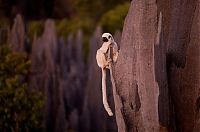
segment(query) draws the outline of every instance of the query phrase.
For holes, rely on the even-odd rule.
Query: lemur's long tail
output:
[[[103,69],[102,67],[102,89],[103,103],[104,107],[107,112],[109,116],[113,116],[113,114],[107,100],[107,96],[106,92],[107,94],[106,89],[106,69]]]

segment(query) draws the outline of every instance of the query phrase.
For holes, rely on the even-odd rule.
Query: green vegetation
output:
[[[101,25],[103,28],[103,30],[105,30],[109,32],[113,32],[117,30],[122,29],[124,20],[129,8],[130,2],[125,0],[126,1],[116,0],[95,0],[97,1],[91,0],[75,0],[72,5],[74,8],[76,15],[76,16],[74,19],[73,17],[66,20],[64,21],[68,23],[64,26],[71,30],[67,30],[70,32],[71,31],[75,32],[76,30],[80,28],[83,29],[84,33],[88,34],[92,33],[97,25]],[[60,29],[59,31],[66,29],[67,28],[58,28]]]
[[[4,18],[1,18],[0,21],[0,43],[6,43],[7,42],[8,34],[8,30],[10,25],[8,24],[10,24],[8,19]]]
[[[129,2],[125,2],[127,3],[121,4],[117,6],[113,9],[110,10],[103,15],[100,21],[101,24],[104,30],[107,31],[112,32],[112,33],[116,31],[116,29],[122,30],[123,23],[127,13],[128,13],[128,11],[130,3]]]
[[[96,21],[98,21],[105,12],[114,8],[118,5],[122,4],[127,1],[129,0],[126,0],[98,0],[75,0],[73,6],[74,4],[75,11],[76,11],[78,16],[90,17]]]
[[[44,22],[40,21],[29,21],[28,24],[28,36],[31,41],[32,42],[34,38],[35,34],[37,36],[41,36],[43,32],[44,28]]]
[[[127,1],[115,0],[95,0],[97,1],[91,0],[77,0],[71,2],[71,5],[65,5],[68,6],[72,11],[73,9],[73,14],[70,15],[70,17],[66,17],[62,19],[55,19],[56,23],[56,29],[58,36],[62,36],[66,38],[70,33],[76,33],[78,29],[82,29],[84,33],[84,35],[89,36],[92,34],[97,25],[101,25],[104,31],[111,32],[122,29],[124,20],[129,8],[130,2],[126,0]],[[40,20],[36,20],[38,21],[29,21],[28,26],[28,34],[30,38],[30,40],[33,40],[34,35],[40,36],[42,34],[43,30],[44,24],[45,23]]]
[[[86,17],[82,19],[77,17],[77,18],[72,19],[70,20],[66,19],[58,20],[56,22],[56,28],[58,36],[60,36],[67,37],[70,33],[74,34],[75,33],[80,29],[81,29],[85,32],[83,33],[89,34],[91,33],[91,29],[94,29],[94,25],[92,20],[91,19]]]
[[[24,81],[26,76],[27,75],[30,64],[31,64],[29,60],[27,60],[27,55],[24,53],[16,53],[10,51],[7,45],[1,45],[0,48],[0,103],[0,113],[1,117],[0,124],[0,131],[12,131],[16,132],[27,131],[42,131],[43,126],[42,125],[42,115],[41,111],[43,107],[44,101],[42,93],[28,89],[27,83]]]

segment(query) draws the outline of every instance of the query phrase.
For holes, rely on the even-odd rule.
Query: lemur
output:
[[[97,50],[96,57],[97,63],[100,68],[101,68],[102,72],[102,89],[103,103],[104,107],[107,112],[109,116],[113,116],[113,114],[112,110],[111,110],[107,100],[106,87],[106,68],[109,69],[109,63],[113,61],[115,63],[116,63],[118,56],[119,52],[118,50],[118,46],[116,42],[114,40],[111,34],[109,33],[103,33],[102,37],[103,41],[103,43],[101,47]],[[111,45],[112,49],[114,50],[112,51],[113,55],[111,56],[113,56],[113,60],[112,61],[109,57],[108,59],[108,51]]]

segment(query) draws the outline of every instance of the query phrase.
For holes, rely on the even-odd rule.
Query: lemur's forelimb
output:
[[[107,100],[106,83],[106,68],[110,69],[109,68],[109,64],[112,60],[109,59],[111,58],[107,58],[108,56],[108,50],[111,45],[113,47],[113,62],[116,62],[118,57],[118,47],[111,34],[107,33],[104,33],[102,36],[104,42],[101,48],[97,50],[96,58],[98,66],[102,69],[102,89],[103,103],[104,107],[107,112],[109,116],[113,116],[113,114],[111,110]]]

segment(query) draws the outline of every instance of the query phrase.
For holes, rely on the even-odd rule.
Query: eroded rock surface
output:
[[[168,1],[159,1],[151,0],[152,1],[141,0],[143,1],[133,0],[128,14],[126,18],[122,35],[121,48],[118,62],[115,68],[115,78],[117,85],[118,92],[123,103],[123,108],[122,112],[126,126],[126,131],[154,132],[159,131],[179,131],[183,132],[196,131],[200,131],[199,126],[199,105],[200,75],[199,71],[200,57],[200,44],[198,43],[199,35],[199,0],[194,0],[190,1],[186,0],[182,1],[178,0]]]

